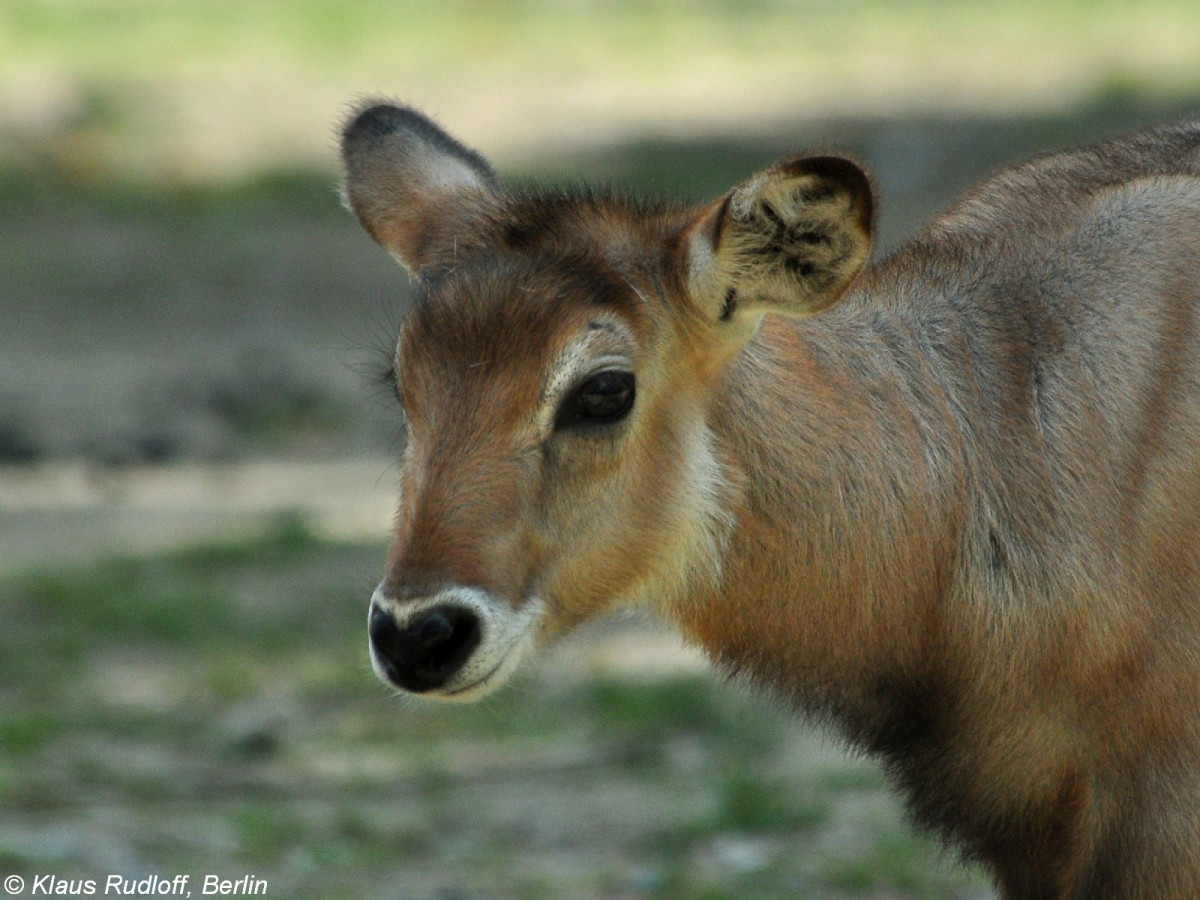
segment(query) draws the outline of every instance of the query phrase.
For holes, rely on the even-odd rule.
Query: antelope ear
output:
[[[686,289],[706,320],[724,322],[769,311],[801,316],[815,313],[835,303],[858,275],[870,254],[872,229],[872,194],[868,176],[855,164],[842,158],[824,156],[786,160],[750,178],[722,198],[701,210],[684,230],[682,248]]]
[[[456,141],[423,115],[410,108],[383,103],[369,103],[353,114],[341,132],[341,152],[345,173],[342,196],[371,236],[416,276],[429,261],[429,254],[438,223],[448,218],[456,206],[477,202],[495,191],[495,173],[483,157]]]

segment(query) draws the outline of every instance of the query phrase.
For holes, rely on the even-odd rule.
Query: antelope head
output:
[[[769,311],[808,316],[836,301],[858,273],[869,253],[871,200],[867,179],[854,164],[832,157],[786,159],[702,208],[669,207],[584,191],[535,193],[502,188],[488,163],[413,110],[382,103],[364,106],[342,130],[346,200],[368,232],[415,277],[414,299],[398,338],[393,369],[408,434],[400,473],[400,502],[384,578],[370,600],[370,654],[377,674],[392,686],[439,699],[474,699],[503,683],[533,648],[615,605],[643,604],[666,614],[692,594],[720,590],[723,562],[737,525],[740,485],[755,475],[730,456],[713,421],[720,407],[734,402],[729,371]]]

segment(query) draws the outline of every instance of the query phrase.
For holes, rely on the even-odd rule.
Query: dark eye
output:
[[[631,372],[617,370],[606,370],[593,375],[584,381],[567,399],[559,411],[556,427],[610,423],[622,419],[632,407],[635,394],[635,379]]]

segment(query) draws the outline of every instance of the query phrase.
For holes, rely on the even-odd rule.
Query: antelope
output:
[[[641,606],[666,619],[726,673],[738,674],[881,760],[915,820],[985,866],[1005,898],[1200,898],[1200,124],[1175,125],[1033,160],[987,179],[888,258],[870,265],[874,197],[860,166],[836,156],[787,157],[698,208],[599,191],[514,189],[501,184],[487,161],[411,108],[375,101],[360,105],[341,132],[345,199],[366,230],[415,277],[415,293],[394,353],[394,380],[407,425],[396,527],[367,621],[373,669],[388,685],[432,699],[473,700],[501,686],[532,653],[582,622],[619,606]]]

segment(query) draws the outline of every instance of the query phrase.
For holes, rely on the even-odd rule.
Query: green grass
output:
[[[241,569],[268,574],[296,564],[320,551],[319,543],[297,519],[284,518],[264,539],[250,543],[217,544],[152,558],[123,558],[104,561],[81,571],[32,575],[19,579],[11,586],[7,607],[12,611],[20,641],[0,662],[0,673],[15,680],[28,665],[58,666],[65,658],[78,658],[100,648],[151,646],[164,650],[221,651],[229,647],[294,649],[304,638],[305,614],[315,612],[310,608],[284,614],[274,607],[242,601],[235,582]]]
[[[305,824],[292,814],[273,805],[247,804],[236,809],[232,815],[243,859],[255,866],[278,865],[289,848],[301,843],[306,835]]]
[[[827,884],[851,895],[867,895],[889,890],[911,895],[932,897],[955,896],[955,885],[930,877],[928,865],[923,858],[928,849],[926,843],[913,835],[898,832],[884,835],[878,838],[857,857],[832,863],[824,869],[822,875]]]
[[[722,779],[719,789],[719,806],[711,828],[741,832],[805,832],[827,823],[831,815],[830,807],[822,803],[801,804],[797,802],[794,788],[779,779],[743,768],[735,768]]]
[[[65,724],[59,719],[47,712],[39,710],[32,710],[6,718],[0,722],[0,746],[4,747],[7,755],[15,759],[29,758],[44,750],[55,737],[62,733]]]

